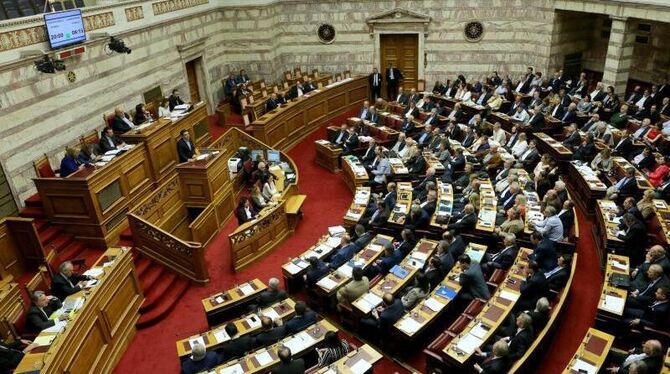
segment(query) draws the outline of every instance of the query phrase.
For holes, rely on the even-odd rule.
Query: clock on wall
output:
[[[466,24],[464,30],[464,34],[467,41],[474,42],[480,41],[483,35],[484,29],[482,23],[478,21],[471,21]]]
[[[336,33],[334,28],[332,25],[328,24],[322,24],[318,27],[317,32],[317,34],[319,39],[321,43],[325,44],[329,44],[333,42],[335,38]]]

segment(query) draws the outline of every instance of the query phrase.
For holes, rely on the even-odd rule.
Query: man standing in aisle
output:
[[[373,72],[369,76],[369,84],[371,88],[371,99],[374,101],[381,97],[382,75],[379,73],[377,68],[373,68]]]
[[[386,70],[386,74],[387,90],[387,97],[389,101],[394,100],[397,94],[397,89],[399,81],[402,81],[403,76],[400,70],[394,67],[392,62],[389,62],[388,67]]]

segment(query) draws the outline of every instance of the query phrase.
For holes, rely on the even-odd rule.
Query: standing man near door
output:
[[[398,69],[394,67],[392,62],[389,62],[388,67],[386,70],[387,94],[387,100],[391,101],[395,100],[397,94],[397,90],[398,84],[403,78],[402,72]]]
[[[371,98],[372,101],[376,101],[380,96],[381,98],[381,93],[382,77],[377,68],[373,68],[373,72],[369,76],[369,84],[371,88],[372,93]]]

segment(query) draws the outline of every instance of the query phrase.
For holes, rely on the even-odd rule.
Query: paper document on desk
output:
[[[374,308],[376,307],[382,303],[382,298],[372,292],[369,292],[363,296],[362,299],[371,307],[370,309]]]
[[[321,139],[314,141],[319,144],[326,145],[330,144],[330,141],[324,139]]]
[[[352,277],[353,267],[348,264],[344,264],[337,270],[341,275],[347,278],[351,278]]]
[[[238,364],[228,367],[224,368],[219,371],[220,374],[244,374],[244,370],[241,365],[242,364]]]
[[[59,333],[64,330],[67,324],[67,321],[55,321],[55,325],[46,329],[42,330],[43,332],[52,333]]]
[[[488,210],[484,211],[484,210],[479,213],[479,219],[486,222],[490,222],[495,221],[496,216],[496,212],[493,210]]]
[[[55,339],[56,335],[48,335],[46,336],[38,336],[38,337],[34,339],[33,343],[39,346],[45,346],[50,345],[53,341]]]
[[[435,312],[439,312],[445,305],[442,303],[431,297],[426,300],[425,299],[424,305],[430,309]]]
[[[293,263],[291,262],[288,263],[284,265],[284,269],[288,272],[293,275],[297,274],[302,271],[302,268],[301,268]]]
[[[414,251],[411,253],[411,257],[421,261],[426,261],[428,258],[428,253],[419,251]]]
[[[84,272],[83,275],[92,277],[96,278],[104,274],[104,269],[101,267],[95,267],[90,269],[89,269]]]
[[[339,246],[341,242],[341,238],[340,237],[330,236],[326,241],[326,245],[332,248],[338,247]]]
[[[465,254],[469,256],[471,260],[477,262],[481,262],[485,252],[483,251],[474,250],[470,247],[468,247],[468,248],[465,252]]]
[[[480,339],[484,340],[491,329],[486,326],[486,325],[479,323],[470,331],[470,333]]]
[[[369,363],[365,360],[359,360],[351,367],[350,368],[351,372],[355,374],[363,374],[369,371],[372,367],[370,363]]]
[[[331,290],[332,289],[338,285],[339,284],[328,277],[325,277],[323,278],[317,282],[317,285],[327,290]]]
[[[342,226],[333,226],[328,228],[329,233],[331,236],[335,236],[344,234],[346,231],[346,229]]]
[[[625,303],[625,299],[615,296],[606,295],[602,305],[604,309],[611,311],[617,314],[622,313]]]
[[[91,280],[89,280],[85,282],[84,281],[83,288],[91,288],[97,285],[98,281],[99,280],[93,279]]]
[[[475,350],[477,348],[481,346],[482,340],[471,334],[467,334],[460,339],[456,345],[456,348],[468,354],[472,354]]]
[[[181,104],[174,107],[173,110],[185,110],[189,108],[190,106],[190,104]]]
[[[261,322],[259,317],[255,314],[254,314],[245,319],[247,320],[246,321],[250,327],[250,329],[253,329],[261,326]]]
[[[283,342],[283,345],[290,349],[291,353],[295,354],[302,351],[304,346],[302,339],[298,336],[296,336],[292,338],[287,340],[288,341]]]
[[[588,374],[596,374],[598,369],[597,368],[597,367],[590,364],[580,359],[576,359],[571,368],[573,370],[576,372],[584,372]]]
[[[120,151],[120,149],[116,149],[114,150],[110,150],[104,153],[104,156],[112,156],[118,154]]]
[[[101,157],[101,161],[106,163],[112,160],[115,156],[116,155],[106,155]]]
[[[263,352],[258,354],[255,357],[258,362],[260,366],[265,366],[273,362],[273,360],[269,353],[266,351]]]
[[[411,335],[415,333],[421,328],[421,324],[417,322],[417,321],[410,317],[407,317],[402,320],[399,325],[399,328],[403,331]]]
[[[213,334],[215,338],[218,343],[224,342],[230,340],[230,337],[224,329],[222,329],[215,331]]]
[[[202,160],[203,160],[207,159],[209,155],[207,154],[202,154],[198,156],[197,155],[196,160],[199,160],[197,161]]]
[[[202,336],[200,336],[198,337],[193,339],[189,339],[189,344],[191,348],[192,350],[196,344],[199,344],[203,346],[204,347],[206,347],[206,345]]]
[[[282,318],[281,317],[277,312],[276,312],[274,308],[266,308],[266,309],[262,311],[262,315],[267,317],[273,320],[274,321]]]
[[[515,293],[502,289],[499,295],[502,298],[511,301],[515,301],[518,299],[520,295],[516,293]]]
[[[247,283],[239,287],[239,289],[245,296],[254,293],[254,290],[249,283]]]

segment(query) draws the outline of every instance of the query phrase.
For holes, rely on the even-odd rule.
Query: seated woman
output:
[[[256,211],[260,211],[261,210],[267,206],[271,200],[266,199],[263,195],[260,189],[257,184],[254,184],[251,191],[251,198],[253,206]]]
[[[611,151],[609,148],[605,148],[598,153],[592,161],[590,165],[592,170],[598,173],[601,177],[606,176],[611,172],[613,165],[613,161],[611,157]]]
[[[78,158],[78,154],[74,148],[68,147],[67,146],[65,154],[61,162],[60,167],[60,176],[64,178],[77,171],[83,168],[84,164],[80,162]]]
[[[348,353],[349,347],[348,343],[343,339],[339,339],[337,333],[333,331],[329,331],[325,334],[323,346],[322,348],[317,348],[318,360],[318,367],[326,367],[344,357]]]
[[[591,110],[593,105],[591,101],[591,97],[589,95],[585,95],[580,101],[577,106],[577,111],[580,113],[587,113]]]
[[[238,206],[235,211],[235,214],[238,220],[238,223],[241,225],[256,218],[258,215],[254,209],[249,198],[247,197],[241,197],[239,201]]]
[[[430,291],[430,285],[428,279],[421,270],[417,275],[414,281],[414,284],[408,288],[407,292],[401,297],[401,301],[405,309],[408,310],[412,309],[419,301],[425,298]]]
[[[654,201],[653,201],[656,197],[655,191],[652,189],[646,189],[643,194],[642,199],[637,203],[637,207],[640,212],[642,216],[645,220],[652,216],[655,212],[654,205]]]
[[[169,101],[167,98],[163,98],[160,103],[158,110],[158,116],[161,118],[167,117],[168,119],[171,115],[169,108]]]
[[[646,144],[650,146],[656,146],[659,142],[660,139],[662,139],[662,124],[657,124],[653,126],[652,126],[647,133],[643,139]]]
[[[136,105],[135,110],[133,121],[135,125],[140,125],[147,121],[151,119],[151,116],[149,112],[145,110],[145,105],[141,103]]]
[[[655,158],[656,162],[656,167],[651,171],[646,174],[651,184],[655,187],[659,187],[663,182],[670,170],[667,164],[667,158],[662,155],[658,154]]]
[[[275,181],[276,177],[271,173],[267,173],[264,178],[263,183],[262,194],[266,200],[277,200],[280,195],[276,188]]]

